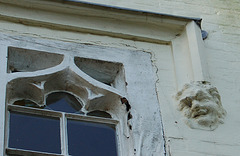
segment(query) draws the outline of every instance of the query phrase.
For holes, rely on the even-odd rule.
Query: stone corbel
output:
[[[196,129],[209,130],[213,130],[217,128],[219,124],[224,124],[223,120],[226,114],[226,110],[222,107],[221,98],[218,91],[216,87],[212,86],[209,82],[205,81],[192,81],[192,82],[185,84],[183,88],[176,94],[176,98],[178,106],[178,109],[182,114],[184,118],[186,124],[191,128]]]

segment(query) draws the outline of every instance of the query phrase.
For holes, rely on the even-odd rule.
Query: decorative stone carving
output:
[[[183,113],[185,120],[186,124],[191,128],[196,129],[209,130],[213,130],[217,128],[219,124],[223,124],[223,118],[225,117],[226,113],[226,112],[222,106],[221,101],[221,99],[216,87],[213,87],[209,82],[203,81],[195,81],[197,82],[192,82],[188,84],[184,85],[183,89],[177,93],[176,98],[176,99],[178,103],[178,109]]]
[[[58,54],[26,49],[10,47],[8,55],[8,68],[9,76],[6,95],[7,103],[10,105],[17,101],[26,100],[36,103],[39,107],[43,107],[46,103],[46,98],[49,94],[57,92],[65,92],[76,96],[83,106],[81,111],[89,112],[96,111],[103,111],[108,112],[111,114],[124,114],[121,116],[126,116],[126,110],[120,99],[124,97],[124,92],[120,88],[125,87],[124,75],[123,71],[124,71],[122,64],[113,62],[102,61],[77,57],[69,54]]]
[[[109,112],[114,110],[119,112],[121,109],[125,110],[123,106],[120,101],[123,96],[114,88],[107,85],[104,85],[88,76],[77,68],[71,67],[70,68],[71,64],[69,62],[70,66],[64,68],[64,65],[55,71],[51,73],[45,70],[38,73],[38,75],[35,73],[31,73],[30,72],[31,76],[24,77],[24,75],[20,75],[21,77],[15,78],[8,83],[7,88],[7,100],[8,104],[12,104],[16,101],[26,99],[38,104],[41,107],[43,107],[45,103],[45,98],[48,94],[56,92],[65,92],[76,95],[80,99],[84,107],[83,109],[87,111],[93,111],[98,110],[105,111],[109,111]],[[40,86],[37,84],[41,84]]]

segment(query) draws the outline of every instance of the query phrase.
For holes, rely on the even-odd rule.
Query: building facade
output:
[[[92,1],[32,0],[0,0],[0,74],[1,80],[0,155],[82,155],[89,155],[98,153],[98,155],[141,156],[171,156],[192,155],[196,156],[213,155],[233,156],[238,154],[240,143],[238,110],[240,101],[239,69],[240,65],[240,48],[239,43],[240,24],[238,18],[240,14],[240,2],[215,0],[207,2],[194,1],[188,2],[182,0],[176,1],[155,0],[147,1],[129,1],[123,0],[116,2],[105,0]],[[59,104],[64,104],[62,110]]]

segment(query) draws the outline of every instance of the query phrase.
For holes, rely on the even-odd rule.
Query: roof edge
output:
[[[181,16],[174,15],[162,13],[154,12],[143,10],[129,8],[121,7],[110,5],[89,2],[77,0],[54,0],[54,1],[71,4],[79,5],[87,7],[94,7],[100,9],[108,9],[113,11],[128,12],[134,14],[142,14],[152,16],[156,16],[160,17],[171,18],[179,20],[185,20],[194,21],[199,27],[201,29],[202,18],[191,17]]]

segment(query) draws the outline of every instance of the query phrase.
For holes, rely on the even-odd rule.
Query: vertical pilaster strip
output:
[[[193,20],[192,22],[188,23],[186,27],[187,36],[191,60],[192,62],[192,66],[194,78],[195,81],[198,81],[209,80],[209,76],[207,68],[207,62],[205,56],[206,48],[204,47],[203,38],[202,40],[201,30],[196,24]]]

